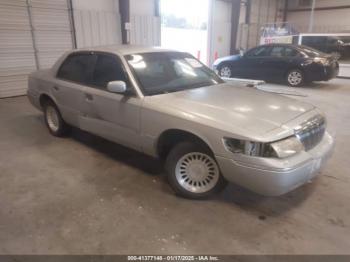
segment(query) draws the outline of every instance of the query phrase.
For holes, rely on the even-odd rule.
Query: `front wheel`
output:
[[[168,177],[168,180],[171,186],[178,195],[188,198],[195,199],[200,199],[205,198],[222,189],[226,183],[220,172],[218,165],[211,153],[206,147],[197,145],[189,142],[182,142],[173,148],[167,157],[165,165]]]
[[[231,67],[227,65],[222,65],[224,66],[221,66],[219,70],[219,74],[221,77],[230,78],[232,77],[232,71]]]
[[[287,83],[289,86],[294,87],[299,87],[303,85],[305,80],[304,77],[304,75],[302,71],[298,69],[293,69],[288,72],[286,77]]]

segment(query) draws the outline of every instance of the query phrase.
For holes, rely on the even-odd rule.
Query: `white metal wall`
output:
[[[0,97],[6,97],[20,95],[25,93],[27,86],[27,77],[28,73],[36,69],[35,59],[28,13],[26,0],[2,0],[0,3],[0,79]]]
[[[209,21],[208,34],[209,39],[208,50],[208,64],[211,65],[217,57],[221,57],[226,56],[230,54],[231,38],[231,27],[232,3],[227,1],[217,0],[211,0],[210,7],[210,11],[211,13]]]
[[[160,46],[160,42],[161,40],[160,36],[161,32],[161,22],[160,17],[156,17],[154,13],[155,11],[155,0],[130,0],[130,29],[129,33],[130,37],[129,42],[130,44]]]
[[[315,10],[314,17],[314,24],[312,32],[317,33],[329,33],[350,32],[350,8],[345,8],[343,9],[319,10]],[[310,11],[295,11],[291,12],[288,12],[287,21],[293,25],[298,31],[304,33],[308,32],[309,26],[310,15]],[[348,6],[350,2],[349,0],[318,0],[314,3],[316,8],[331,7],[335,7]],[[298,1],[289,1],[289,9],[311,8],[311,6],[300,6]]]
[[[0,4],[0,97],[7,97],[21,95],[25,94],[27,87],[27,77],[29,73],[35,70],[50,67],[54,62],[64,51],[72,48],[72,37],[67,0],[2,0]]]
[[[130,15],[130,44],[144,45],[155,46],[160,46],[160,18],[158,17],[146,15]]]
[[[50,67],[62,53],[73,48],[72,20],[69,0],[0,0],[0,97],[8,97],[26,94],[27,84],[27,77],[29,73],[37,69],[41,69]],[[121,30],[118,0],[73,0],[76,9],[74,10],[76,41],[77,39],[77,47],[81,47],[114,44],[121,44]]]
[[[73,48],[72,30],[68,5],[68,0],[28,0],[31,15],[34,37],[34,42],[37,54],[39,68],[47,68],[52,66],[53,64],[62,53]]]
[[[268,23],[282,22],[283,16],[284,0],[252,0],[251,2],[250,19],[250,24],[241,23],[239,24],[237,42],[236,46],[244,49],[248,49],[255,46],[259,44],[260,40],[261,27]],[[245,15],[246,8],[243,9]]]
[[[73,0],[73,7],[75,30],[77,43],[77,47],[84,47],[117,44],[122,44],[121,29],[121,20],[119,12],[119,5],[117,0],[101,0],[97,1],[85,0]]]

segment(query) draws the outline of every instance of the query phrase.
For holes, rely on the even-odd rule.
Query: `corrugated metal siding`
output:
[[[104,45],[117,44],[121,44],[121,23],[120,14],[115,11],[93,10],[80,10],[74,9],[74,17],[76,33],[77,45],[79,47],[86,47]]]
[[[53,64],[62,53],[73,48],[73,44],[70,20],[69,15],[68,0],[30,0],[30,4],[33,28],[39,66],[39,69],[51,67]]]
[[[46,68],[51,66],[64,51],[72,49],[73,45],[70,20],[67,0],[2,0],[0,4],[0,97],[7,97],[25,94],[27,87],[27,75],[38,68]],[[36,64],[35,53],[38,59],[38,64]]]
[[[27,9],[26,0],[2,0],[0,4],[0,86],[0,97],[6,97],[20,95],[24,94],[27,87],[27,83],[26,81],[28,73],[36,69],[33,45],[29,22],[29,18]]]
[[[159,17],[152,16],[146,15],[131,15],[130,20],[130,26],[131,24],[130,33],[130,44],[145,45],[160,46],[160,34],[161,22]]]

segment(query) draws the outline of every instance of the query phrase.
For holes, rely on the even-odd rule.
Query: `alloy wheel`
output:
[[[231,77],[231,73],[232,73],[230,68],[227,66],[225,66],[221,68],[220,71],[220,76],[229,78]]]
[[[206,154],[198,152],[192,152],[185,155],[179,159],[176,165],[175,170],[176,179],[179,184],[185,189],[193,193],[202,193],[207,192],[214,188],[218,182],[220,175],[219,169],[214,159]]]
[[[291,71],[288,75],[288,83],[292,86],[297,86],[301,84],[303,80],[303,77],[301,72],[297,71]]]

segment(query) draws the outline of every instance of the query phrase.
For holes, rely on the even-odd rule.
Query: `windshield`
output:
[[[223,80],[219,78],[216,74],[188,53],[176,52],[156,52],[152,53],[146,53],[129,55],[125,56],[127,61],[134,73],[143,91],[144,95],[155,95],[195,88],[223,83]]]

